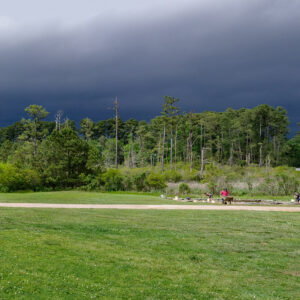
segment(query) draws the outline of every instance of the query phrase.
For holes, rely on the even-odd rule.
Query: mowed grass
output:
[[[172,200],[163,199],[158,196],[150,195],[152,194],[124,193],[113,193],[115,192],[107,193],[96,192],[74,191],[60,191],[56,192],[43,192],[15,193],[0,193],[0,202],[13,202],[20,203],[18,202],[29,203],[54,203],[77,204],[176,204],[178,203]]]
[[[0,208],[0,299],[294,299],[299,299],[300,283],[300,213],[207,211],[135,211],[72,209],[38,209]]]
[[[31,203],[52,203],[75,204],[155,204],[167,204],[198,205],[208,204],[210,203],[180,202],[167,199],[163,199],[158,195],[143,193],[117,192],[103,192],[69,191],[57,191],[55,192],[28,192],[0,193],[0,202]],[[271,199],[283,201],[288,199],[290,197],[274,197],[270,196],[252,197],[242,197],[236,196],[235,199]]]

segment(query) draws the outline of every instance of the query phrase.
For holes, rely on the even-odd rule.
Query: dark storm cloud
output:
[[[53,25],[37,30],[26,30],[15,32],[11,36],[0,39],[0,100],[3,108],[0,113],[1,123],[17,120],[16,116],[21,116],[24,106],[33,103],[42,104],[53,113],[62,108],[70,118],[78,119],[89,116],[96,120],[112,115],[111,107],[114,97],[118,96],[123,117],[150,118],[159,112],[163,95],[171,95],[180,98],[182,110],[202,111],[207,110],[223,110],[230,106],[235,108],[250,107],[263,103],[283,106],[288,109],[294,131],[300,107],[300,37],[298,33],[300,28],[300,5],[298,1],[204,1],[205,5],[194,5],[179,9],[171,9],[171,12],[140,10],[138,15],[134,15],[134,11],[125,15],[116,14],[102,15],[84,25],[66,29]]]

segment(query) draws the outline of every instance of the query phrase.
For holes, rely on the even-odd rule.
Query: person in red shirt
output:
[[[222,199],[222,204],[226,203],[225,202],[225,198],[230,195],[229,194],[229,193],[227,189],[228,188],[224,188],[220,193],[220,195]]]

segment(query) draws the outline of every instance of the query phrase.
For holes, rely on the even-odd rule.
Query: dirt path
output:
[[[37,208],[77,208],[100,209],[121,209],[150,210],[238,210],[243,211],[247,210],[252,211],[271,211],[294,212],[300,212],[300,206],[296,207],[264,206],[249,206],[239,205],[241,206],[231,205],[226,206],[224,205],[143,205],[121,204],[65,204],[31,203],[0,203],[0,207],[4,207]]]

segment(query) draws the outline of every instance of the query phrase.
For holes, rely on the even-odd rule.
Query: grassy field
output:
[[[182,204],[186,205],[193,204],[193,205],[198,203],[184,203],[166,199],[161,199],[159,195],[156,195],[144,193],[113,192],[108,193],[77,191],[59,191],[55,192],[40,192],[32,193],[34,192],[22,193],[0,193],[0,202],[45,203],[54,203],[77,204]],[[285,196],[281,197],[264,196],[258,197],[238,197],[237,195],[236,199],[270,199],[282,201],[286,201],[294,197]],[[205,195],[201,196],[205,199]],[[195,195],[195,198],[200,197]]]
[[[51,209],[17,209],[1,208],[0,216],[0,299],[273,299],[299,299],[300,281],[300,222],[299,213],[243,212],[197,211],[138,211]]]
[[[83,192],[85,191],[60,191],[58,192],[47,192],[25,193],[0,193],[0,202],[7,202],[48,203],[85,204],[174,204],[174,201],[162,199],[158,196],[154,196],[150,194],[126,193],[119,192],[117,193]]]

